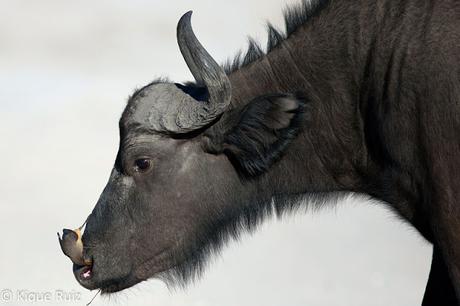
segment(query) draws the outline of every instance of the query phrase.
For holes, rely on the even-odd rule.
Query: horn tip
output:
[[[194,11],[190,10],[188,11],[184,14],[183,15],[181,18],[181,20],[190,20],[193,13],[193,12]]]
[[[182,16],[179,21],[177,25],[178,34],[180,33],[178,32],[182,29],[190,28],[191,26],[191,16],[193,12],[191,10],[182,15]]]
[[[191,24],[191,18],[193,11],[191,11],[191,10],[182,15],[182,16],[178,22],[177,27],[177,37],[178,41],[184,40],[185,38],[184,37],[188,32],[192,32],[192,36],[193,32]],[[179,48],[181,45],[181,43],[179,43]]]

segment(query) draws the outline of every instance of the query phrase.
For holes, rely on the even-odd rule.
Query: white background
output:
[[[13,295],[9,304],[0,299],[0,305],[30,305],[17,297],[19,289],[32,293],[63,291],[81,293],[81,299],[63,303],[54,295],[50,301],[33,303],[36,305],[85,305],[94,293],[79,287],[72,275],[70,261],[61,254],[55,233],[65,227],[77,227],[91,211],[107,179],[117,151],[118,139],[117,121],[131,92],[158,76],[168,76],[178,82],[192,79],[175,42],[175,27],[180,15],[190,9],[194,10],[193,24],[198,37],[220,63],[246,46],[247,35],[252,35],[264,44],[266,19],[282,28],[281,9],[294,1],[278,0],[151,1],[137,0],[126,1],[0,0],[0,231],[0,290],[9,289]],[[230,306],[285,305],[294,306],[419,305],[424,291],[431,255],[431,247],[414,231],[381,204],[351,199],[319,212],[307,212],[281,220],[268,220],[257,233],[229,246],[211,266],[203,279],[185,290],[169,291],[161,282],[153,280],[112,296],[96,298],[93,305]]]

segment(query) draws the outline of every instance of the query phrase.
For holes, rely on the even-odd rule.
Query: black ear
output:
[[[304,111],[305,99],[299,95],[285,94],[274,94],[257,97],[241,109],[235,110],[224,119],[220,127],[216,127],[221,133],[215,131],[209,137],[208,149],[214,153],[224,152],[242,175],[249,176],[254,176],[262,174],[275,162],[281,157],[287,146],[300,130]]]

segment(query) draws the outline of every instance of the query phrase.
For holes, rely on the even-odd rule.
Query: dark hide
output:
[[[460,288],[460,153],[460,2],[455,0],[323,0],[303,3],[286,11],[286,28],[284,32],[268,26],[268,45],[266,53],[251,39],[246,55],[237,57],[225,65],[232,88],[230,107],[212,122],[193,132],[169,135],[146,129],[142,120],[149,121],[148,105],[154,105],[157,85],[168,80],[155,81],[135,93],[130,99],[120,121],[120,147],[115,166],[106,188],[88,220],[83,239],[86,257],[94,258],[94,274],[91,280],[83,281],[75,274],[82,285],[89,289],[102,288],[104,292],[118,291],[152,277],[161,277],[172,282],[182,284],[200,274],[208,256],[216,254],[229,238],[238,238],[241,232],[254,229],[266,216],[274,213],[281,214],[306,204],[302,199],[317,207],[351,191],[378,200],[395,210],[402,219],[411,224],[429,241],[435,245],[432,267],[423,305],[457,305]],[[200,101],[205,101],[208,96],[204,86],[187,83],[173,87]],[[142,171],[135,165],[144,159],[151,161],[152,167]]]

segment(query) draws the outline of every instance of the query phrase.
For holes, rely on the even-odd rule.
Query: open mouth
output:
[[[73,268],[73,272],[78,282],[85,288],[90,290],[101,289],[101,293],[113,293],[125,289],[134,285],[142,280],[135,279],[129,275],[125,277],[113,279],[104,279],[94,271],[94,263],[90,266],[82,266],[74,264]]]
[[[78,282],[84,287],[91,290],[95,289],[99,288],[98,287],[93,280],[93,264],[89,266],[83,266],[75,264],[73,266],[73,272]]]
[[[87,281],[91,279],[92,277],[92,265],[90,266],[76,266],[77,272],[80,280],[85,281]]]

